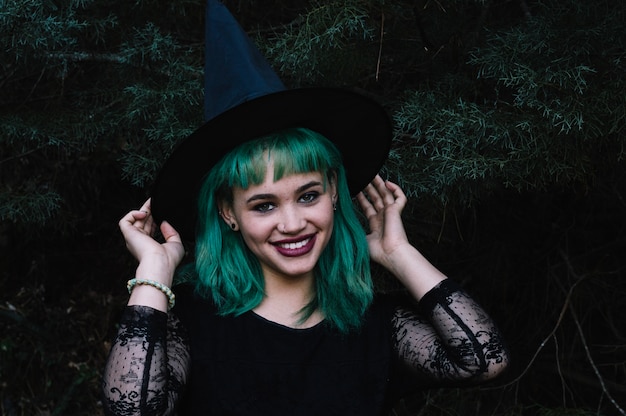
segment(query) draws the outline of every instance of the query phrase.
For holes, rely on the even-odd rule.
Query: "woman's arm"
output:
[[[371,183],[362,192],[357,195],[357,199],[369,223],[369,232],[367,236],[368,245],[371,258],[392,273],[408,290],[414,298],[418,300],[447,277],[436,268],[414,247],[409,243],[401,216],[403,210],[407,202],[407,198],[401,188],[392,182],[384,181],[378,174]]]
[[[177,400],[187,379],[189,360],[188,344],[181,324],[174,314],[168,312],[168,297],[154,285],[142,284],[133,287],[127,306],[123,312],[117,335],[114,341],[107,361],[103,379],[104,408],[108,415],[166,415],[173,414]],[[150,212],[151,206],[149,198],[139,210],[130,211],[118,223],[129,251],[139,262],[135,275],[136,279],[144,279],[171,288],[174,272],[185,253],[179,234],[166,221],[159,225],[155,223]],[[166,241],[160,243],[153,238],[158,227]]]
[[[119,416],[142,415],[172,415],[187,379],[189,363],[189,350],[185,332],[176,316],[145,306],[127,306],[123,312],[117,335],[112,345],[103,376],[102,386],[105,414]]]
[[[497,326],[484,310],[452,280],[446,279],[423,296],[420,301],[417,309],[406,307],[397,307],[392,321],[394,333],[394,347],[401,361],[417,373],[438,382],[485,381],[493,378],[504,372],[509,360],[508,352]]]
[[[418,313],[412,312],[411,308],[398,308],[393,319],[395,348],[401,360],[415,370],[438,380],[483,380],[495,377],[507,367],[508,355],[496,326],[486,312],[470,297],[435,267],[408,241],[401,216],[407,201],[406,196],[399,186],[377,176],[357,198],[369,222],[368,245],[372,259],[382,265],[400,281],[420,307]]]

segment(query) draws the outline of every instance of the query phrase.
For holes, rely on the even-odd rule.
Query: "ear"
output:
[[[337,174],[334,171],[330,176],[329,181],[329,191],[333,205],[334,206],[336,206],[338,199]]]
[[[219,201],[218,206],[219,214],[224,221],[231,229],[236,231],[238,228],[238,226],[234,212],[230,204],[229,204],[224,201]]]

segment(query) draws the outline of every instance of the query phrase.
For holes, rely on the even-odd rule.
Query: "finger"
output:
[[[150,213],[142,210],[136,210],[131,212],[134,220],[135,221],[131,224],[135,227],[149,232],[149,227]]]
[[[182,241],[180,235],[170,223],[164,220],[161,224],[160,229],[162,234],[164,238],[167,242],[175,242],[182,243]]]
[[[144,215],[135,216],[136,220],[133,225],[138,228],[145,230],[148,234],[152,234],[154,230],[154,222],[151,216],[151,200],[149,197],[144,203],[138,210],[138,211]]]
[[[119,221],[118,225],[123,231],[129,227],[132,227],[141,231],[147,234],[152,234],[155,228],[153,220],[150,213],[144,210],[138,209],[140,210],[133,210],[129,212]]]
[[[378,175],[365,187],[364,191],[371,204],[375,209],[376,211],[380,211],[384,209],[386,201],[384,195],[385,192],[389,192],[384,190],[384,181]]]
[[[157,226],[153,216],[149,212],[144,220],[144,229],[148,234],[152,236],[156,230]]]
[[[371,182],[362,190],[363,197],[367,206],[368,210],[374,215],[384,209],[384,203],[380,195],[375,186]]]
[[[406,195],[400,186],[390,181],[385,181],[385,185],[388,190],[394,201],[393,203],[401,207],[402,208],[406,205],[407,199]]]
[[[142,221],[146,218],[148,214],[146,212],[138,210],[132,210],[125,215],[120,219],[119,224],[121,226],[125,226],[129,225],[133,226],[135,225],[137,221]]]
[[[165,245],[171,249],[170,252],[175,254],[178,258],[174,260],[178,263],[182,258],[185,254],[185,249],[182,243],[181,238],[179,234],[172,225],[166,221],[162,221],[160,228],[161,232],[166,241]]]
[[[371,202],[364,192],[364,191],[357,193],[356,197],[363,212],[368,219],[371,216],[376,214],[376,211]]]
[[[135,227],[145,229],[149,234],[153,233],[155,228],[154,225],[154,221],[152,218],[152,205],[151,207],[152,199],[148,198],[139,209],[140,213],[146,214],[142,217],[140,216],[135,223]]]
[[[381,199],[381,200],[385,207],[394,203],[396,199],[393,189],[387,186],[391,182],[383,180],[378,174],[377,176],[372,182],[372,183]]]
[[[151,198],[148,198],[139,210],[148,214],[152,213],[151,212]]]

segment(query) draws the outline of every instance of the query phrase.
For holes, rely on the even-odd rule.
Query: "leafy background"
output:
[[[626,103],[625,2],[565,0],[318,0],[225,0],[227,6],[258,45],[288,87],[315,85],[352,87],[381,101],[395,120],[394,144],[383,174],[400,183],[412,199],[404,214],[410,238],[435,264],[466,287],[498,321],[514,355],[510,372],[494,383],[477,387],[417,392],[397,405],[394,415],[624,415],[626,407],[626,261],[625,139]],[[0,410],[3,415],[100,415],[99,380],[116,322],[126,300],[125,283],[135,268],[116,226],[120,217],[147,197],[153,176],[174,145],[202,122],[204,1],[0,0],[0,189]],[[399,290],[393,281],[378,272],[378,290]]]

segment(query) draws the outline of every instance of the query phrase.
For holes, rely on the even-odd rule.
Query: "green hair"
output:
[[[364,230],[358,218],[349,191],[340,152],[328,139],[313,131],[302,128],[291,128],[243,143],[222,158],[212,169],[204,180],[199,196],[195,267],[197,275],[196,291],[205,297],[212,297],[221,315],[239,315],[253,309],[262,301],[264,294],[264,279],[259,261],[247,246],[240,233],[232,231],[221,219],[218,212],[218,201],[232,202],[232,187],[246,188],[263,182],[269,154],[274,164],[274,181],[293,174],[312,172],[321,172],[326,184],[336,180],[338,197],[334,219],[333,233],[314,270],[316,286],[316,296],[301,312],[301,320],[305,320],[318,308],[322,311],[327,322],[343,332],[359,327],[363,314],[371,302],[373,294],[369,254]]]

